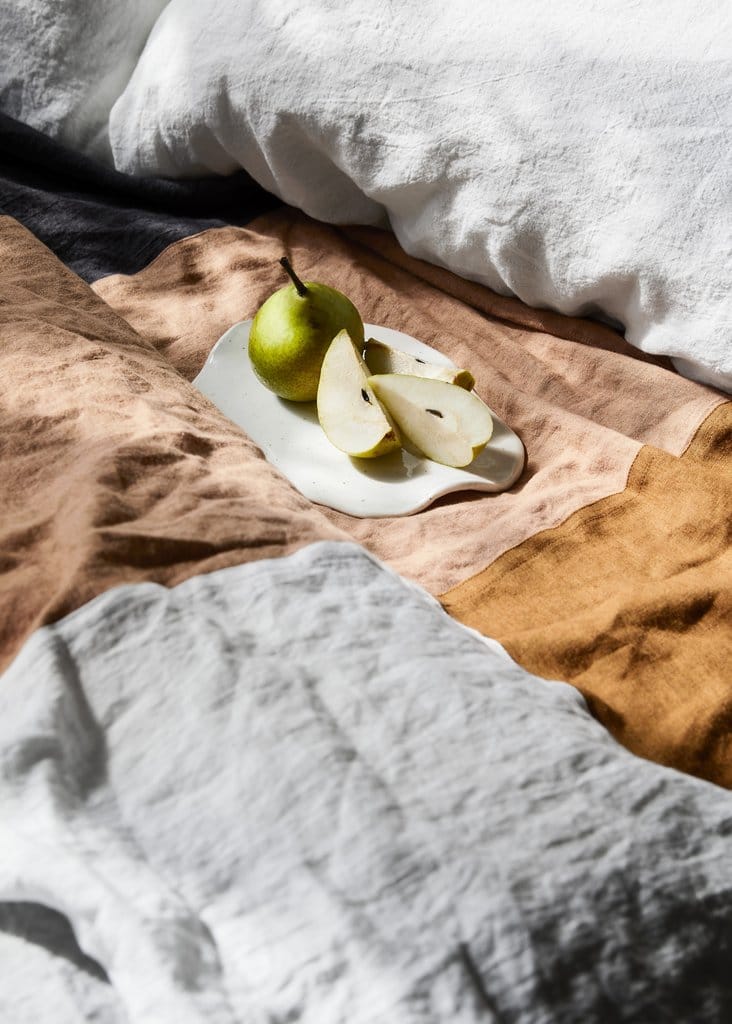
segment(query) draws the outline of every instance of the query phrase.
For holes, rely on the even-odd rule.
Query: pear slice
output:
[[[376,395],[393,418],[404,438],[431,460],[456,468],[468,465],[486,445],[493,433],[493,421],[491,412],[475,393],[448,382],[413,375],[387,374],[370,376],[369,383]]]
[[[364,358],[372,374],[389,374],[394,373],[407,374],[446,381],[457,385],[469,391],[474,387],[475,381],[473,376],[468,370],[436,364],[391,347],[371,337],[366,343],[364,351]]]
[[[400,447],[400,439],[395,425],[376,397],[368,381],[367,368],[357,347],[346,330],[342,330],[333,339],[326,353],[321,370],[317,394],[317,411],[320,424],[331,443],[351,456],[362,458],[374,458]]]

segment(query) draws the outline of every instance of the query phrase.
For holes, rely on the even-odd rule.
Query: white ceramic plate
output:
[[[294,403],[281,400],[262,385],[255,376],[248,357],[248,338],[252,321],[244,321],[231,327],[217,342],[193,384],[229,418],[246,431],[272,464],[308,499],[357,517],[401,516],[417,512],[444,494],[464,490],[498,492],[510,488],[522,471],[525,451],[519,437],[493,413],[494,431],[491,441],[469,467],[457,470],[402,451],[374,459],[354,459],[335,448],[326,437],[318,422],[315,403]],[[374,337],[393,347],[438,364],[454,365],[439,352],[409,336],[396,330],[365,324],[366,337]]]

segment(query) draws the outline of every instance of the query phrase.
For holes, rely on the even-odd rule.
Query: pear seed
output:
[[[362,397],[367,403],[371,404],[371,401],[368,394],[365,389],[361,389],[361,393]]]
[[[443,418],[443,414],[439,410],[428,408],[425,411],[428,413],[440,418]]]

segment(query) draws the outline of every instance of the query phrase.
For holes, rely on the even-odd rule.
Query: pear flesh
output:
[[[395,425],[376,397],[368,379],[368,371],[357,346],[346,330],[341,330],[332,341],[323,360],[317,394],[317,412],[320,423],[327,437],[333,445],[353,457],[372,458],[385,454],[400,447],[401,442]]]
[[[474,393],[452,383],[408,374],[371,375],[369,384],[395,422],[402,435],[425,456],[439,463],[457,468],[469,465],[491,438],[493,431],[493,420],[490,410]]]
[[[372,374],[407,374],[441,380],[457,385],[469,391],[474,387],[475,381],[469,370],[436,364],[391,347],[371,337],[366,343],[364,351],[364,358]]]

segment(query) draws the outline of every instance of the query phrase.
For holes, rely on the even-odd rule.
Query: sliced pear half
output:
[[[371,337],[366,343],[364,351],[364,358],[372,374],[389,374],[393,373],[406,374],[441,380],[457,385],[469,391],[474,387],[475,381],[473,376],[468,370],[436,364],[391,347]]]
[[[368,381],[368,371],[358,348],[346,331],[342,330],[332,341],[326,353],[321,370],[317,394],[317,411],[320,424],[331,443],[351,456],[362,458],[374,458],[400,447],[400,439],[395,424],[380,403]]]
[[[493,420],[490,410],[475,394],[448,382],[413,375],[388,374],[370,376],[369,382],[375,393],[392,417],[405,438],[428,458],[445,465],[458,468],[468,465],[486,445],[493,433]]]

